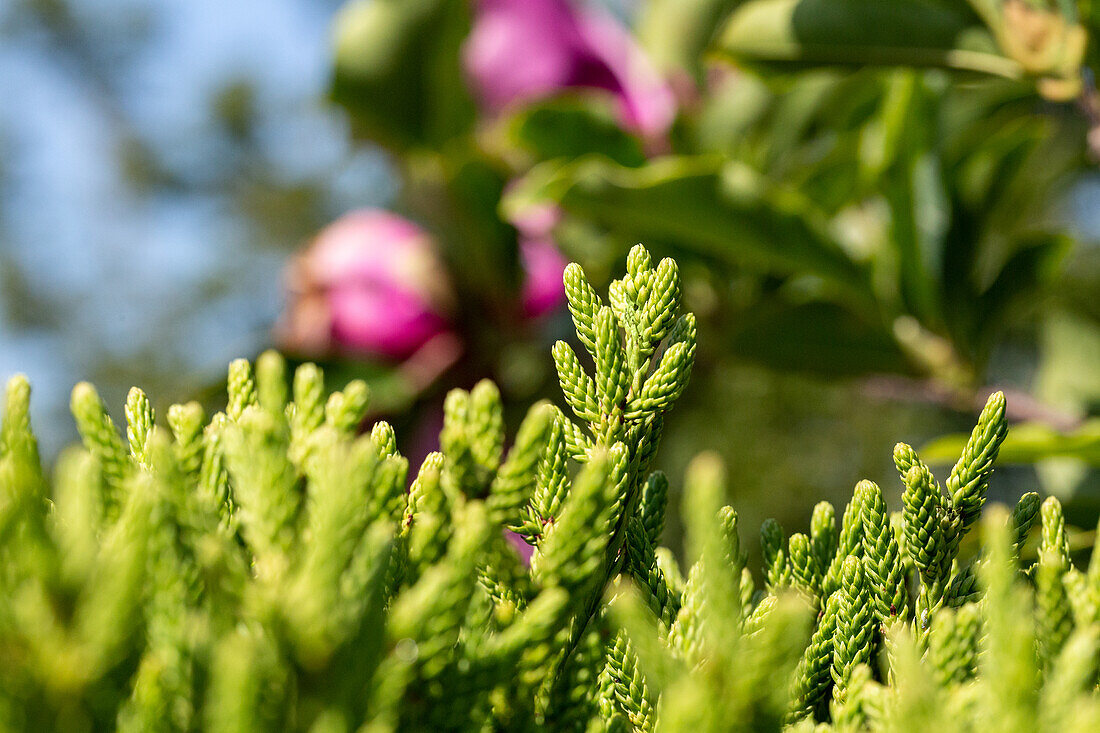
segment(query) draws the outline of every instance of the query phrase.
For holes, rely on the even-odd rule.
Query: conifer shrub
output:
[[[21,376],[8,382],[0,443],[0,727],[10,730],[318,731],[458,730],[707,731],[742,730],[946,730],[1051,731],[1099,729],[1100,559],[1074,566],[1059,501],[1026,493],[1012,510],[984,506],[993,464],[1006,432],[1004,397],[991,396],[958,462],[942,483],[907,444],[893,453],[904,490],[900,506],[888,507],[881,487],[861,480],[843,512],[822,501],[805,531],[788,534],[770,519],[761,527],[762,567],[748,567],[737,511],[725,505],[723,467],[706,454],[692,464],[678,493],[653,466],[666,414],[687,385],[697,345],[694,318],[679,312],[680,282],[674,261],[655,263],[640,245],[603,299],[573,264],[564,280],[579,344],[556,343],[552,352],[568,414],[547,402],[534,405],[510,441],[505,435],[500,393],[490,381],[448,394],[439,450],[412,471],[385,421],[360,432],[369,396],[359,381],[327,396],[320,368],[306,363],[291,375],[277,353],[229,365],[227,407],[209,419],[197,403],[172,406],[159,424],[145,394],[134,388],[125,404],[125,439],[90,384],[74,388],[71,408],[84,445],[64,452],[48,480],[28,419],[29,386]],[[670,494],[682,493],[687,562],[683,566],[660,544]],[[528,565],[515,550],[508,533],[533,548]]]

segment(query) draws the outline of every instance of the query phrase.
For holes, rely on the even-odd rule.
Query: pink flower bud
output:
[[[477,3],[473,28],[464,48],[464,62],[474,90],[488,108],[496,112],[511,104],[550,96],[567,88],[587,88],[607,91],[616,98],[623,123],[646,138],[658,138],[666,133],[676,115],[676,102],[673,92],[623,25],[606,13],[593,8],[578,9],[567,0],[481,0]]]
[[[452,297],[444,268],[438,258],[433,240],[424,230],[397,215],[381,210],[358,210],[345,215],[321,231],[305,251],[296,257],[288,268],[288,306],[278,330],[280,340],[286,348],[303,353],[354,352],[396,359],[407,358],[434,337],[450,329],[446,314]]]

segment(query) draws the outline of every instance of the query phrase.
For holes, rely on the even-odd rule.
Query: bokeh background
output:
[[[48,456],[76,437],[67,414],[67,393],[78,379],[94,381],[117,416],[129,385],[142,385],[160,408],[195,396],[216,406],[226,362],[276,345],[324,364],[334,387],[356,375],[372,383],[377,416],[392,420],[413,459],[432,449],[444,391],[487,376],[500,381],[514,421],[532,400],[557,394],[548,347],[571,329],[553,285],[563,262],[543,245],[583,263],[599,288],[621,268],[628,246],[638,240],[682,263],[687,305],[701,316],[702,346],[694,380],[669,422],[660,462],[675,480],[695,452],[715,448],[730,465],[732,500],[752,527],[769,515],[795,531],[820,497],[842,504],[860,477],[901,492],[889,458],[896,439],[948,456],[958,442],[933,440],[967,429],[990,388],[1008,388],[1022,436],[993,483],[1003,496],[1038,488],[1061,495],[1079,526],[1096,523],[1100,434],[1092,417],[1100,411],[1100,178],[1089,146],[1092,50],[1078,52],[1071,30],[1091,22],[1038,6],[988,25],[965,2],[929,2],[937,29],[950,21],[988,31],[978,50],[1014,74],[977,75],[973,69],[836,66],[847,45],[861,49],[859,30],[834,36],[837,55],[815,58],[803,19],[790,19],[786,57],[760,52],[753,13],[777,12],[766,3],[432,1],[257,0],[0,0],[0,377],[25,371],[35,386],[33,417]],[[339,331],[308,241],[348,211],[386,208],[417,224],[442,268],[413,268],[423,288],[448,291],[433,303],[443,318],[426,352]],[[1035,62],[1012,40],[1037,24],[1058,31],[1056,60]],[[356,240],[407,275],[405,246],[373,230]],[[348,319],[387,319],[370,299],[356,302]],[[863,30],[892,38],[891,18]],[[956,39],[932,33],[926,42],[938,48]]]
[[[352,145],[345,114],[325,100],[331,71],[331,23],[340,3],[315,0],[247,0],[231,3],[183,0],[79,0],[72,2],[3,0],[0,9],[0,267],[0,372],[26,371],[35,386],[35,419],[50,454],[75,437],[66,416],[68,390],[81,378],[95,382],[111,405],[119,406],[130,384],[140,384],[168,404],[219,379],[229,358],[254,355],[267,344],[282,302],[281,273],[285,259],[319,228],[352,207],[386,204],[395,188],[384,157],[378,150]]]

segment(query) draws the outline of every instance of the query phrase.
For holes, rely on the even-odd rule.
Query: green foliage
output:
[[[432,0],[349,0],[335,19],[331,90],[357,139],[384,149],[397,183],[394,207],[432,234],[457,297],[454,324],[468,349],[449,378],[467,386],[471,375],[499,374],[507,386],[519,371],[526,382],[515,394],[534,394],[550,370],[516,366],[514,342],[544,331],[524,323],[516,304],[524,276],[523,253],[534,220],[552,227],[538,235],[584,263],[601,291],[636,241],[677,258],[719,370],[779,370],[871,379],[876,387],[958,407],[985,395],[991,357],[1008,347],[1021,354],[1019,372],[1045,410],[1013,400],[1017,414],[1035,417],[1005,444],[1003,460],[1074,459],[1040,469],[1044,488],[1060,496],[1095,487],[1081,478],[1084,467],[1100,465],[1100,422],[1093,418],[1099,388],[1091,375],[1098,348],[1095,251],[1073,244],[1089,234],[1063,212],[1094,173],[1096,117],[1097,17],[1090,3],[1013,0],[642,0],[619,5],[618,19],[633,23],[633,37],[589,38],[568,20],[545,30],[547,64],[523,92],[523,62],[479,81],[470,53],[483,39],[530,33],[509,3]],[[388,376],[378,379],[377,402],[407,405],[417,391],[401,370],[371,365]],[[676,117],[667,129],[639,131],[625,112],[654,105]],[[588,411],[602,395],[566,369],[578,380],[569,392]],[[589,308],[589,323],[577,323],[585,350],[595,345],[598,308]],[[588,22],[590,0],[561,0],[557,10],[576,9],[578,27]],[[595,294],[571,279],[566,286],[574,303],[592,304]],[[518,88],[503,107],[472,91]],[[934,453],[956,461],[967,436]],[[588,450],[563,426],[570,457]],[[612,402],[620,385],[601,385]],[[572,354],[587,365],[581,345]]]
[[[1061,101],[1093,99],[1086,42],[1096,25],[1092,8],[1070,3],[964,0],[878,2],[874,0],[650,0],[640,4],[635,32],[649,55],[685,95],[675,128],[659,154],[638,162],[602,134],[590,134],[588,146],[541,146],[514,169],[521,181],[505,191],[500,209],[513,222],[529,209],[553,205],[562,214],[555,238],[566,250],[606,266],[639,240],[678,254],[687,272],[715,273],[696,282],[716,291],[715,341],[731,358],[752,360],[774,368],[830,375],[898,374],[930,380],[943,393],[968,401],[985,378],[990,354],[1010,326],[1048,310],[1029,294],[1054,291],[1073,235],[1046,215],[1089,169],[1085,140],[1088,124]],[[1024,448],[1096,456],[1096,425],[1068,440],[1048,429]],[[1079,319],[1082,333],[1095,340],[1094,313],[1066,291],[1053,295],[1057,313],[1039,316],[1045,338],[1048,320]],[[1051,370],[1072,358],[1077,339],[1052,363]],[[1070,404],[1087,412],[1091,401],[1077,393]],[[524,122],[532,110],[523,107],[513,115]],[[1090,277],[1072,278],[1077,288]]]
[[[440,444],[412,477],[387,422],[360,432],[368,394],[358,381],[326,398],[320,369],[305,364],[292,375],[274,352],[229,367],[227,409],[206,420],[198,404],[172,405],[161,428],[145,394],[135,389],[126,401],[127,446],[90,385],[74,388],[73,411],[85,445],[62,455],[49,488],[28,419],[29,387],[20,376],[9,382],[0,439],[0,727],[6,730],[691,730],[1020,730],[1094,730],[1100,721],[1095,681],[1100,671],[1100,552],[1083,571],[1073,566],[1062,506],[1028,493],[1013,511],[983,507],[1006,422],[1002,395],[992,396],[944,489],[911,449],[900,443],[894,454],[904,488],[900,513],[891,514],[884,491],[868,480],[858,483],[838,529],[832,504],[817,504],[808,531],[786,535],[774,519],[761,527],[763,566],[749,569],[737,512],[726,505],[725,471],[712,454],[691,464],[682,493],[688,575],[660,542],[671,486],[652,466],[666,411],[686,387],[696,347],[693,318],[679,314],[676,266],[637,247],[604,305],[577,267],[568,272],[574,321],[594,372],[563,342],[553,348],[564,395],[578,422],[545,402],[532,407],[507,451],[501,397],[489,381],[448,395]],[[1036,520],[1041,524],[1037,560],[1021,565],[1022,549]],[[534,549],[527,567],[505,537],[509,527]],[[979,550],[962,539],[981,523]]]
[[[462,79],[457,50],[469,24],[466,4],[432,0],[382,0],[378,2],[350,2],[340,11],[335,40],[334,96],[355,112],[356,131],[399,149],[444,143],[467,129],[473,121],[473,105]]]
[[[1030,5],[1031,17],[1024,15],[1012,2],[926,3],[905,0],[884,6],[871,0],[754,0],[742,4],[728,19],[715,45],[721,52],[736,59],[761,63],[802,62],[817,64],[873,64],[891,66],[948,68],[1016,79],[1029,75],[1045,78],[1038,88],[1051,97],[1070,98],[1079,90],[1080,81],[1072,77],[1083,62],[1085,35],[1073,11],[1062,14],[1060,6]],[[1024,38],[1030,28],[1041,23],[1051,26],[1044,38]]]

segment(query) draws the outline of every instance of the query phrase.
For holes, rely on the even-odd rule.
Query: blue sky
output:
[[[279,307],[279,273],[286,254],[301,243],[311,222],[256,209],[256,195],[308,193],[312,217],[320,222],[355,206],[385,203],[392,191],[384,160],[373,150],[351,147],[343,117],[323,102],[329,67],[329,28],[337,2],[293,0],[68,0],[68,17],[61,22],[45,20],[32,2],[0,1],[0,287],[20,287],[0,300],[0,378],[25,371],[35,386],[34,416],[49,453],[73,436],[64,432],[69,388],[80,379],[92,376],[117,415],[129,380],[176,387],[165,399],[185,398],[187,390],[217,378],[228,359],[260,350]],[[218,101],[234,89],[247,89],[248,129],[245,140],[226,126]]]

